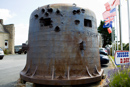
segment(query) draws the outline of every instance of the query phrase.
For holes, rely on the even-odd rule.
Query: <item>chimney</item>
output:
[[[3,19],[0,19],[0,22],[3,26]]]

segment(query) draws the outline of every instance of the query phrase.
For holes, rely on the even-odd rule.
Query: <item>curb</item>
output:
[[[117,67],[115,63],[111,57],[110,55],[109,57],[114,65],[115,67],[116,69]]]

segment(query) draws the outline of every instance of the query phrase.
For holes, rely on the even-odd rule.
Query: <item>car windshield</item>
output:
[[[103,50],[101,47],[99,50]]]

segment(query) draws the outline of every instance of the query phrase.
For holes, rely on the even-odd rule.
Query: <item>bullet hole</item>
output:
[[[82,13],[84,13],[86,11],[83,9],[81,9]]]
[[[38,15],[36,13],[35,18],[38,18]]]
[[[74,16],[77,12],[76,10],[73,10],[73,11]]]
[[[42,9],[42,13],[46,12],[45,11],[45,9]]]
[[[77,13],[80,14],[80,10],[81,9],[77,10]]]
[[[47,11],[45,14],[46,17],[50,15],[49,14]]]
[[[60,30],[61,29],[57,26],[56,25],[55,32],[59,32]]]
[[[44,25],[45,26],[52,26],[52,22],[51,18],[42,18],[44,17],[40,18],[40,21],[39,19],[41,27]]]
[[[53,11],[53,10],[54,9],[50,8],[46,10],[50,13],[54,12]]]
[[[84,45],[83,47],[84,42],[82,41],[80,44],[80,50],[84,50]]]
[[[78,10],[73,10],[73,15],[78,14],[80,14],[80,9]]]
[[[48,9],[50,6],[50,4],[48,4],[47,7]]]
[[[91,20],[87,19],[84,19],[84,26],[87,27],[92,27],[92,23]]]
[[[60,14],[60,12],[57,8],[56,14]]]
[[[81,22],[79,20],[75,20],[75,24],[77,25]]]

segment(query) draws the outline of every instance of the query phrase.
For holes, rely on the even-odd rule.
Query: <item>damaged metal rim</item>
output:
[[[39,77],[39,79],[37,76],[37,78],[29,76],[24,75],[24,72],[21,72],[20,75],[21,79],[26,81],[29,82],[36,83],[36,84],[51,85],[75,85],[86,84],[94,82],[100,81],[103,75],[104,71],[102,68],[101,71],[100,70],[99,75],[91,77],[87,77],[86,75],[86,77],[84,76],[78,77],[80,78],[74,78],[76,79],[72,78],[71,80],[71,77],[68,81],[68,79],[62,79],[64,80],[58,79],[52,79],[54,80],[50,79],[44,79]]]

